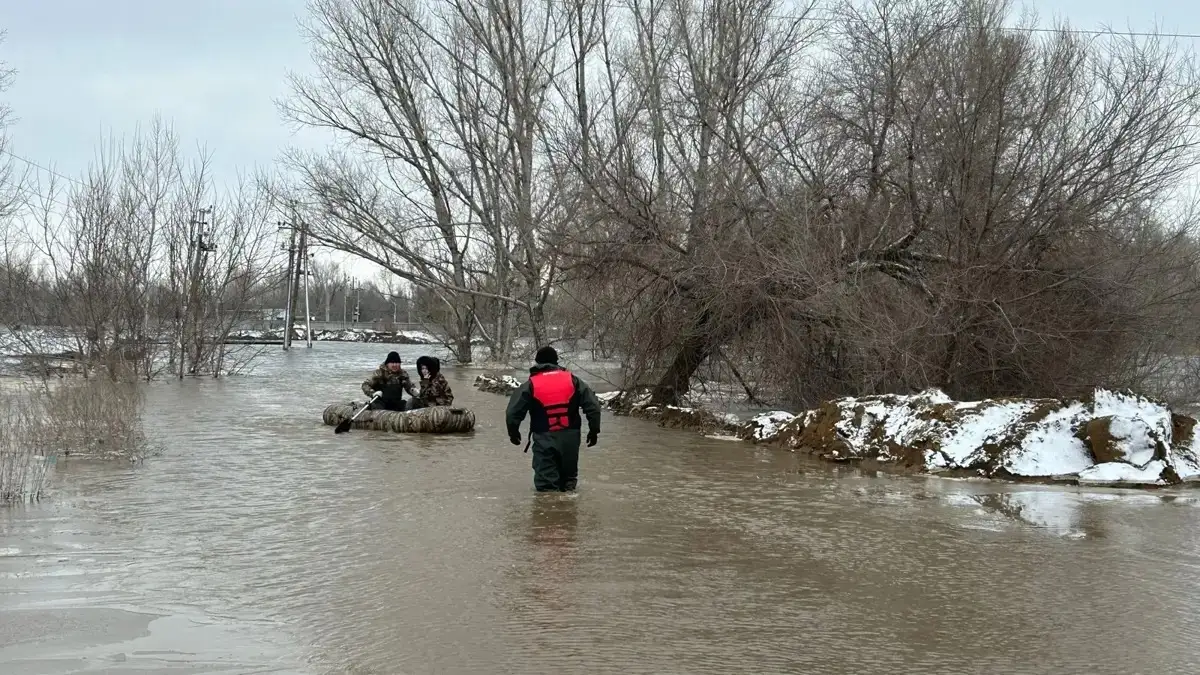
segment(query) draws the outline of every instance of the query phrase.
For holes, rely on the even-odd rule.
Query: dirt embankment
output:
[[[1200,445],[1194,417],[1171,411],[1165,404],[1131,392],[1096,391],[1084,399],[997,399],[963,402],[952,400],[936,389],[913,395],[888,395],[830,400],[798,415],[783,411],[765,413],[744,421],[698,408],[652,407],[645,391],[613,392],[599,395],[604,405],[615,413],[654,421],[666,427],[737,436],[742,440],[805,453],[833,462],[859,462],[891,469],[939,474],[1082,484],[1154,487],[1200,482]],[[520,384],[514,379],[483,375],[475,383],[482,390],[508,394]]]

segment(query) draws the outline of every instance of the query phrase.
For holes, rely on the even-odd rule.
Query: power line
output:
[[[1000,26],[999,30],[1011,32],[1088,35],[1097,36],[1148,37],[1188,39],[1200,39],[1200,33],[1169,33],[1146,31],[1122,31],[1095,29],[1008,26]],[[766,14],[763,18],[781,20],[817,22],[833,22],[842,17],[829,13],[818,14],[816,11],[802,15],[788,14]],[[606,9],[624,9],[632,12],[639,9],[644,12],[649,11],[646,7],[638,8],[627,2],[610,1],[597,3]],[[682,13],[701,16],[705,11],[696,9],[684,9]],[[564,0],[549,0],[553,3],[574,8],[575,5]],[[981,25],[963,26],[974,29],[986,28]],[[655,10],[664,6],[660,2]],[[680,11],[677,7],[673,11]]]
[[[83,187],[86,187],[86,184],[79,180],[56,171],[27,158],[17,154],[6,148],[0,148],[0,152],[40,170],[57,177]]]

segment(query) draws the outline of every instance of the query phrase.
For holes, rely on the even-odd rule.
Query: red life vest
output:
[[[560,431],[570,428],[570,402],[575,393],[572,373],[566,370],[554,370],[535,374],[530,377],[531,392],[534,399],[543,408],[548,426],[548,431]]]

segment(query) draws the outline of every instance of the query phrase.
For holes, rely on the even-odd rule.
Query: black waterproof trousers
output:
[[[576,489],[578,478],[578,464],[581,441],[581,432],[578,428],[558,431],[531,433],[532,461],[535,489],[540,492],[553,491],[572,491]]]

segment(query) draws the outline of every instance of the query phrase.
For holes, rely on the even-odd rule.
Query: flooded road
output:
[[[1193,496],[1033,487],[873,475],[606,414],[600,445],[583,451],[580,492],[574,497],[533,494],[529,456],[507,443],[502,422],[505,399],[470,387],[476,372],[447,369],[458,402],[477,411],[478,429],[472,437],[423,437],[354,431],[337,437],[319,421],[325,404],[357,397],[358,385],[391,347],[319,343],[311,350],[271,351],[253,374],[225,380],[154,383],[151,387],[147,429],[166,449],[138,467],[59,462],[52,498],[38,505],[0,509],[0,673],[21,673],[847,673],[1192,673],[1200,656],[1200,530]],[[420,347],[400,351],[410,369]]]

